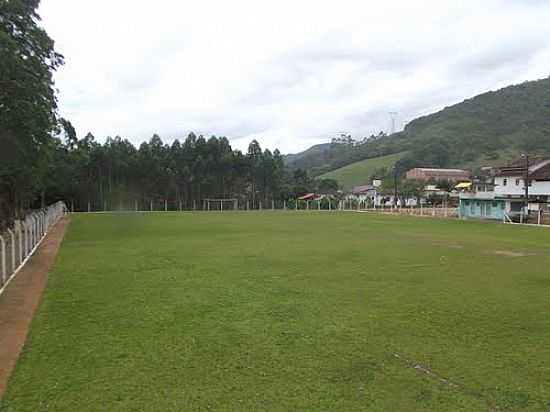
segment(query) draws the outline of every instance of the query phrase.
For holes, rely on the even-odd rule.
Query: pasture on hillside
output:
[[[74,215],[23,351],[0,407],[0,411],[206,411],[506,411],[550,411],[550,230],[477,222],[357,213],[325,212],[266,211],[262,212],[206,212]]]
[[[321,175],[319,178],[324,179],[335,179],[344,191],[349,191],[355,186],[370,184],[373,173],[382,168],[389,169],[408,152],[403,152],[374,158],[371,158],[355,162]]]

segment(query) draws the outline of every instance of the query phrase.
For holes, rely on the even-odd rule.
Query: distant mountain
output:
[[[361,160],[407,151],[407,155],[399,161],[403,168],[418,166],[447,167],[479,164],[486,161],[492,163],[498,162],[506,152],[506,160],[518,152],[541,153],[550,153],[550,77],[542,80],[527,82],[482,94],[432,114],[415,119],[408,124],[402,132],[370,139],[364,143],[355,145],[343,144],[332,144],[318,145],[304,152],[285,158],[288,167],[308,169],[315,176]]]
[[[298,162],[303,159],[309,157],[313,157],[322,155],[322,153],[329,149],[331,144],[329,143],[322,144],[318,144],[313,146],[302,152],[295,154],[291,154],[285,155],[285,163],[293,163]]]

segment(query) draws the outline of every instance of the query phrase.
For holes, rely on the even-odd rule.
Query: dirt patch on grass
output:
[[[495,250],[494,252],[493,250],[493,254],[504,256],[513,257],[526,257],[530,255],[530,254],[520,252],[510,251],[499,250]]]
[[[398,359],[405,363],[408,367],[412,368],[419,372],[424,374],[431,378],[436,380],[443,384],[453,388],[460,388],[460,385],[453,382],[449,379],[442,376],[434,372],[428,368],[407,358],[400,354],[394,352],[393,356]]]
[[[0,400],[4,393],[7,382],[25,342],[33,315],[38,305],[47,281],[47,274],[54,261],[65,232],[68,222],[68,218],[64,218],[53,227],[34,254],[27,262],[0,297]]]

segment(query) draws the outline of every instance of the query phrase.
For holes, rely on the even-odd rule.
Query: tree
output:
[[[321,179],[319,180],[318,181],[318,191],[324,194],[333,194],[337,192],[339,187],[338,188],[338,183],[336,180],[332,179]]]
[[[37,192],[44,187],[43,177],[46,166],[47,153],[54,148],[56,143],[50,134],[56,125],[56,111],[57,105],[52,74],[63,62],[63,57],[55,51],[53,41],[41,27],[37,24],[40,18],[37,12],[39,0],[12,0],[0,2],[0,151],[3,155],[0,164],[0,198],[4,199],[0,204],[0,218],[12,218],[18,209],[30,203]]]

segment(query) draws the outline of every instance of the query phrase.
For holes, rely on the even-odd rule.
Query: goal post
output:
[[[238,199],[234,198],[208,198],[204,200],[206,206],[206,210],[211,211],[238,210]]]

